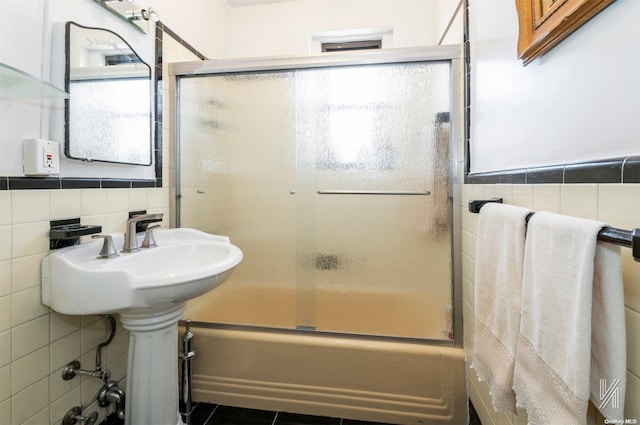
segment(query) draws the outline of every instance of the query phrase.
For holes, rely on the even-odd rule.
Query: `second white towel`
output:
[[[538,212],[530,220],[527,234],[522,289],[521,323],[514,374],[514,384],[518,405],[525,407],[530,425],[568,424],[586,424],[586,413],[590,396],[600,411],[611,419],[622,419],[624,409],[625,347],[624,313],[619,248],[608,245],[597,246],[597,235],[605,223],[544,212]],[[615,407],[609,395],[610,390],[617,390],[618,403]],[[604,381],[607,394],[599,394],[599,383]]]
[[[471,367],[475,369],[480,380],[486,381],[490,389],[493,405],[496,410],[515,412],[515,397],[512,387],[516,347],[520,324],[520,306],[525,242],[526,216],[534,211],[524,208],[507,205],[488,203],[481,208],[478,224],[478,236],[476,254],[474,306],[475,315],[474,320],[473,354]]]

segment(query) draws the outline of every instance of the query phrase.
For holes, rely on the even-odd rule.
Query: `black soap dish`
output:
[[[86,225],[80,224],[80,218],[73,218],[75,219],[56,220],[50,221],[50,231],[49,235],[50,239],[50,249],[57,249],[79,244],[79,237],[99,233],[102,231],[102,227],[98,225]]]

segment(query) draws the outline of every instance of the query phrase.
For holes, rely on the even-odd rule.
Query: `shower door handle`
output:
[[[426,196],[432,193],[429,191],[399,191],[377,190],[318,190],[316,194],[323,195],[411,195]]]

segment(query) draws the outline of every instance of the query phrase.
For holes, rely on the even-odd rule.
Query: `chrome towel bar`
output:
[[[316,194],[323,195],[419,195],[426,196],[432,193],[429,191],[394,191],[372,190],[318,190]]]
[[[640,228],[637,228],[630,231],[611,227],[604,227],[598,234],[598,240],[604,241],[632,249],[632,253],[634,260],[640,262]],[[503,203],[503,198],[493,198],[488,200],[475,200],[469,201],[468,208],[471,213],[479,213],[481,208],[487,203]],[[526,218],[530,218],[531,215]]]

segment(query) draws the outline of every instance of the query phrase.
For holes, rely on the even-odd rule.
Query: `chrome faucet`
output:
[[[127,221],[126,230],[122,252],[134,252],[139,250],[138,242],[136,236],[136,227],[137,223],[142,222],[146,222],[147,224],[155,222],[162,221],[163,217],[163,213],[159,213],[155,214],[144,214],[135,216],[131,218]]]

